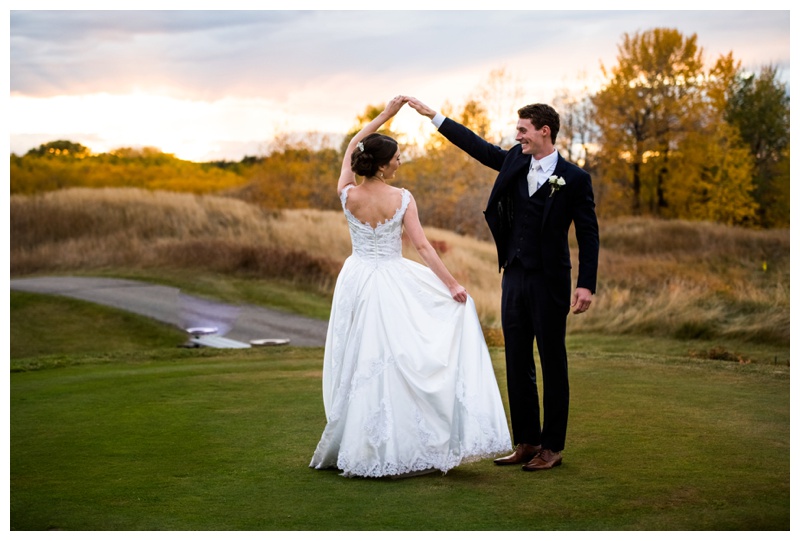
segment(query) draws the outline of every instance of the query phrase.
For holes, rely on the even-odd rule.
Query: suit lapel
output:
[[[489,201],[493,201],[507,190],[512,187],[511,185],[522,176],[523,178],[527,178],[527,172],[530,166],[530,156],[520,154],[509,168],[499,176],[494,186]]]
[[[527,176],[530,169],[530,156],[520,155],[520,159],[517,160],[513,167],[509,172],[509,179],[506,185],[509,188],[514,189],[518,186],[513,186],[519,184],[520,180],[527,186]]]

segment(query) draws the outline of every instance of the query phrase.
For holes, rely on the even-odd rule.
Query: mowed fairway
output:
[[[705,360],[689,356],[691,346],[672,341],[578,335],[570,338],[572,399],[571,420],[563,466],[548,472],[526,473],[515,467],[498,468],[489,460],[462,466],[444,476],[436,474],[399,480],[345,479],[333,471],[315,471],[307,467],[325,422],[320,389],[323,349],[282,347],[232,351],[153,346],[116,351],[58,354],[39,349],[29,356],[17,348],[10,376],[10,514],[12,530],[751,530],[789,530],[789,369],[786,365]],[[505,395],[502,349],[492,350],[501,391]],[[96,336],[114,332],[114,318],[104,318],[103,326],[88,326]],[[25,312],[12,310],[12,329],[26,321]],[[56,311],[69,319],[74,302]],[[142,341],[157,330],[142,328]]]

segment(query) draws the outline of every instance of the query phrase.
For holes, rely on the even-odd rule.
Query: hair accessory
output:
[[[364,146],[363,142],[358,142],[357,144],[357,148],[362,152],[364,152]]]

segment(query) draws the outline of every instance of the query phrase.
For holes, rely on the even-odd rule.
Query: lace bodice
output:
[[[341,201],[344,213],[348,221],[351,238],[353,253],[363,259],[370,260],[376,262],[383,259],[402,257],[402,229],[403,217],[410,201],[410,193],[403,188],[401,205],[392,217],[374,227],[359,220],[347,209],[346,204],[348,192],[352,185],[343,190],[341,194]]]

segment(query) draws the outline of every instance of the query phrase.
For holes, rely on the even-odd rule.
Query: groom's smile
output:
[[[531,123],[530,119],[522,118],[518,120],[516,140],[521,145],[523,154],[532,155],[537,158],[545,155],[546,143],[549,140],[545,134],[546,126],[538,129]]]

